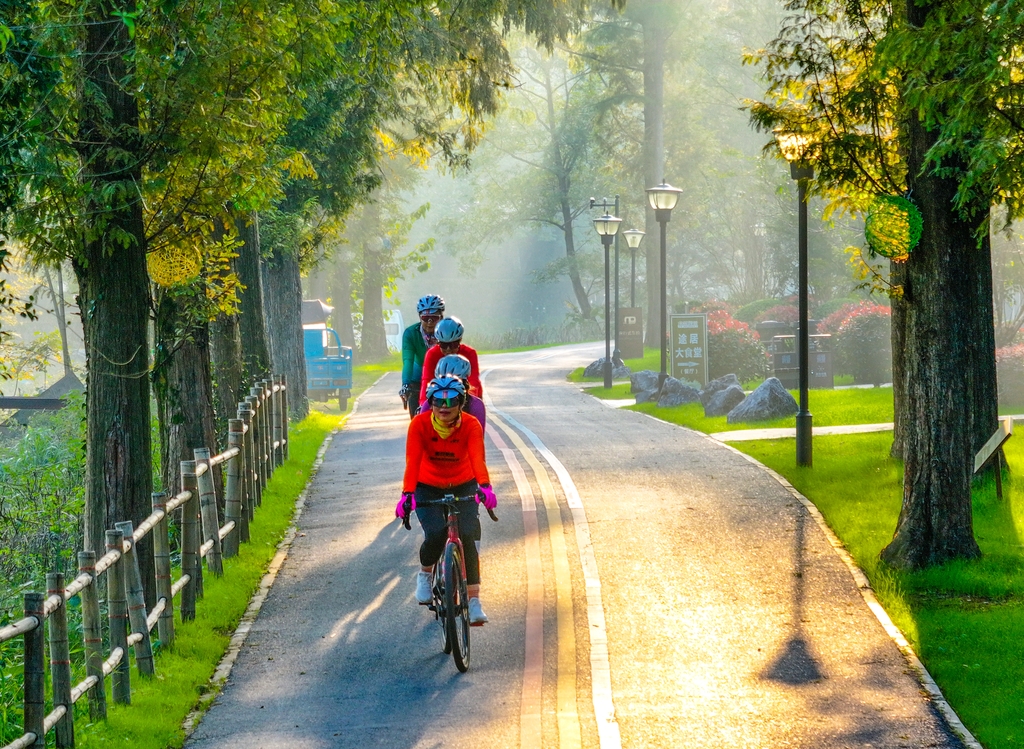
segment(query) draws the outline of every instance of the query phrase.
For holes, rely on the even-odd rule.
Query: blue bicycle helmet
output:
[[[429,314],[442,314],[445,309],[445,305],[444,301],[439,295],[429,294],[420,298],[417,304],[417,311],[418,315]]]
[[[453,354],[442,357],[438,362],[434,373],[436,378],[447,377],[455,377],[464,381],[469,378],[471,371],[471,364],[467,358],[458,354]]]
[[[462,381],[455,377],[437,377],[428,384],[426,391],[427,404],[434,405],[436,401],[441,401],[445,406],[458,405],[463,405],[466,399],[466,388]]]
[[[451,343],[459,341],[464,337],[464,327],[459,319],[453,316],[440,321],[435,329],[435,338],[440,343]]]

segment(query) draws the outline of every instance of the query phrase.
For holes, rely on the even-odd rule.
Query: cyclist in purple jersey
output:
[[[471,371],[471,364],[467,358],[457,354],[452,354],[443,357],[439,360],[435,369],[434,377],[438,378],[451,376],[460,379],[467,390],[466,401],[463,407],[463,412],[474,416],[480,423],[482,428],[486,429],[486,410],[485,405],[481,399],[468,393],[469,386],[468,382]],[[430,406],[426,401],[421,408],[420,413],[430,412]]]

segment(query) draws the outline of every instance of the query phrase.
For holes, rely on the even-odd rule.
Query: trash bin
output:
[[[834,377],[831,347],[831,335],[827,334],[808,335],[808,350],[810,361],[808,387],[812,389],[834,389]],[[772,338],[772,362],[774,374],[787,389],[794,390],[799,389],[799,374],[800,364],[795,335],[779,335]]]

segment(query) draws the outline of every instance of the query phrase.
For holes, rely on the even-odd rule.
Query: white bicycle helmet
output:
[[[455,377],[437,377],[428,384],[426,391],[427,404],[433,405],[435,400],[446,401],[448,406],[455,404],[463,405],[466,399],[466,389],[461,380]]]
[[[459,341],[464,337],[464,327],[459,319],[453,316],[440,321],[435,329],[435,338],[440,343],[451,343]]]
[[[467,358],[458,354],[453,354],[442,357],[438,362],[434,373],[436,378],[449,377],[456,377],[463,381],[469,378],[471,371],[471,364]]]
[[[439,295],[429,294],[420,298],[417,303],[417,312],[419,315],[428,314],[440,314],[444,312],[445,308],[444,300]]]

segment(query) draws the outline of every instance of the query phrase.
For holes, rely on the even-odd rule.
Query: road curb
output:
[[[950,729],[969,749],[985,749],[967,728],[947,700],[939,687],[902,632],[893,622],[877,599],[865,573],[857,564],[842,542],[827,523],[817,506],[801,493],[783,476],[751,456],[728,444],[719,441],[706,434],[691,430],[716,444],[730,450],[762,469],[802,504],[817,524],[834,550],[848,568],[860,593],[871,611],[901,652],[928,696],[940,713]]]
[[[767,473],[801,503],[815,521],[836,553],[846,565],[864,601],[904,657],[919,682],[951,731],[970,749],[985,749],[964,724],[947,700],[939,687],[902,632],[893,622],[877,599],[866,575],[825,520],[819,509],[783,476],[746,453],[705,433],[660,419],[650,414],[634,412],[660,423],[688,431],[738,455]]]
[[[240,621],[229,642],[228,647],[208,683],[209,688],[186,717],[182,725],[186,742],[198,726],[203,716],[220,693],[229,676],[235,662],[281,568],[287,557],[297,532],[297,522],[302,514],[309,489],[323,463],[324,457],[336,434],[343,429],[349,419],[356,413],[361,398],[389,374],[385,372],[354,399],[351,411],[344,416],[340,424],[326,436],[317,453],[308,480],[296,499],[290,523],[256,591],[253,595]]]

